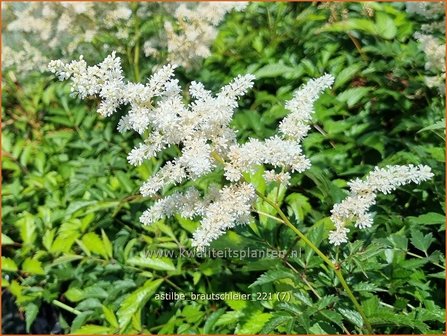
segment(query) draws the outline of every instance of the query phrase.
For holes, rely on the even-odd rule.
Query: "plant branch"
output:
[[[52,303],[57,306],[76,315],[80,315],[82,312],[71,307],[57,300],[53,300]]]
[[[372,334],[372,328],[361,306],[353,294],[351,290],[346,282],[340,269],[340,264],[335,264],[316,246],[298,229],[292,224],[288,218],[277,204],[269,199],[260,192],[256,190],[256,194],[264,201],[273,207],[277,212],[285,225],[295,232],[298,237],[306,244],[334,271],[336,275],[346,292],[348,296],[361,316],[362,318],[368,334]],[[224,160],[217,152],[213,151],[211,155],[216,161],[222,164],[226,164]]]
[[[270,200],[261,193],[256,191],[257,195],[262,199],[273,207],[277,212],[283,221],[285,225],[294,231],[316,254],[320,256],[323,260],[335,273],[340,282],[356,309],[362,317],[364,323],[368,333],[372,335],[372,328],[361,306],[353,294],[348,284],[347,284],[339,267],[339,265],[336,265],[317,247],[298,229],[290,222],[288,218],[280,208],[279,206]]]

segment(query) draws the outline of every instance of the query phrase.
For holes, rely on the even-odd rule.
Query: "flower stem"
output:
[[[283,221],[283,223],[287,226],[299,236],[303,242],[309,246],[329,267],[333,269],[336,275],[347,294],[362,318],[368,333],[372,335],[372,328],[361,306],[355,297],[351,290],[349,286],[346,282],[340,269],[316,246],[298,229],[290,222],[288,218],[276,203],[273,202],[266,197],[260,192],[256,191],[257,195],[262,199],[269,204],[276,210]]]
[[[333,269],[336,275],[346,292],[348,296],[353,303],[357,311],[358,311],[362,318],[368,334],[372,334],[372,328],[361,306],[353,294],[349,286],[346,282],[340,269],[340,266],[336,265],[316,246],[298,229],[292,224],[288,218],[277,204],[269,199],[260,192],[256,190],[256,194],[263,200],[273,207],[277,212],[281,218],[283,223],[296,233],[299,238],[306,244],[332,269]],[[222,164],[226,164],[224,160],[217,152],[213,151],[211,155],[216,161]]]
[[[82,312],[71,307],[57,300],[53,300],[52,303],[57,306],[76,315],[80,315]]]
[[[135,43],[134,56],[133,67],[134,65],[134,73],[136,82],[140,82],[139,60],[140,55],[140,51],[139,38],[138,38]]]

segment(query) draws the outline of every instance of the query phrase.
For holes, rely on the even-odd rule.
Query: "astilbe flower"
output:
[[[270,170],[266,175],[267,179],[287,184],[290,177],[289,172],[302,172],[310,167],[310,161],[303,155],[300,142],[307,133],[313,112],[313,104],[321,92],[332,85],[334,79],[330,74],[311,81],[295,92],[294,97],[285,104],[290,113],[281,122],[279,134],[265,140],[249,139],[244,145],[236,142],[236,132],[229,126],[239,100],[253,85],[254,76],[249,74],[238,76],[214,95],[200,83],[192,82],[189,88],[191,102],[185,105],[177,79],[173,78],[175,66],[167,65],[155,72],[145,85],[124,81],[119,58],[114,53],[97,65],[88,67],[83,59],[66,64],[61,61],[51,61],[49,70],[58,75],[60,80],[71,79],[73,93],[83,98],[90,95],[100,96],[101,102],[97,112],[104,116],[111,116],[120,105],[129,105],[128,113],[121,119],[118,127],[120,131],[132,129],[141,134],[148,131],[148,137],[128,154],[128,161],[133,165],[139,165],[169,146],[177,145],[181,150],[181,154],[163,166],[140,187],[142,196],[153,196],[170,186],[197,179],[215,170],[218,164],[224,164],[224,175],[229,183],[221,189],[211,188],[203,198],[197,189],[189,189],[184,193],[177,192],[159,200],[140,217],[141,223],[150,224],[175,213],[189,218],[202,216],[201,225],[194,234],[193,246],[202,249],[230,228],[249,221],[250,210],[256,196],[254,187],[242,179],[242,172],[253,172],[260,164],[268,164],[281,171]]]
[[[435,76],[426,76],[425,81],[428,87],[434,87],[438,88],[440,93],[443,94],[445,93],[445,79],[446,65],[445,61],[446,51],[446,45],[442,43],[439,39],[434,36],[420,33],[416,33],[415,38],[419,41],[420,45],[420,49],[424,52],[427,61],[425,65],[426,70],[436,74]]]
[[[148,225],[177,213],[186,218],[201,217],[201,225],[193,235],[193,246],[203,249],[227,230],[238,224],[248,223],[250,219],[250,210],[256,197],[254,186],[244,180],[243,173],[255,171],[261,165],[267,165],[274,168],[264,172],[265,181],[289,184],[290,173],[304,171],[312,165],[302,152],[300,141],[307,135],[313,112],[313,106],[320,93],[333,85],[334,77],[328,74],[310,81],[295,92],[293,98],[284,105],[290,113],[280,122],[278,134],[264,140],[252,138],[240,145],[236,139],[236,132],[229,126],[239,100],[253,85],[254,76],[249,74],[238,76],[214,95],[200,83],[192,82],[189,87],[190,103],[185,104],[178,82],[174,77],[175,66],[167,65],[155,72],[145,85],[124,81],[119,58],[113,53],[97,66],[87,66],[83,59],[66,64],[60,61],[52,61],[49,67],[61,80],[72,78],[72,92],[83,98],[89,95],[100,96],[101,102],[97,112],[104,116],[110,116],[122,105],[129,105],[128,112],[121,120],[117,128],[121,131],[132,129],[140,134],[147,133],[147,138],[129,153],[128,160],[132,165],[139,165],[169,146],[179,146],[181,154],[166,163],[140,187],[141,195],[153,197],[161,191],[165,191],[171,186],[198,179],[214,171],[221,164],[228,184],[220,188],[211,185],[203,196],[196,188],[190,188],[183,192],[175,192],[158,200],[141,215],[140,222]],[[352,222],[359,228],[371,227],[373,220],[368,210],[374,204],[377,192],[388,193],[400,186],[411,182],[419,183],[433,176],[429,167],[408,165],[377,168],[362,181],[358,179],[350,182],[351,193],[344,201],[334,206],[331,217],[336,229],[329,234],[330,243],[337,245],[347,241],[348,225]]]
[[[84,53],[87,57],[94,57],[100,48],[108,53],[112,48],[107,44],[97,45],[94,40],[102,40],[104,34],[113,33],[114,39],[126,42],[128,46],[141,48],[146,56],[156,59],[166,53],[169,61],[187,69],[199,64],[199,60],[210,56],[210,47],[217,35],[217,27],[223,20],[226,14],[231,11],[241,11],[247,6],[247,2],[160,3],[154,2],[139,3],[134,12],[129,2],[48,2],[22,3],[12,2],[4,6],[2,16],[5,23],[3,43],[7,49],[1,52],[4,57],[12,60],[2,63],[2,70],[15,70],[20,73],[38,70],[47,64],[49,59],[62,56]],[[135,28],[134,15],[140,23],[152,20],[156,16],[160,17],[162,22],[155,33],[145,32],[141,37],[144,41],[143,46],[136,46],[137,41],[129,38]],[[120,54],[127,53],[122,43],[115,43],[115,50]],[[47,45],[51,48],[41,50],[40,45]],[[24,48],[24,41],[31,47]]]
[[[190,68],[200,59],[210,56],[210,46],[215,39],[218,32],[216,28],[223,19],[226,14],[231,11],[241,11],[247,6],[247,2],[203,2],[190,4],[181,3],[177,8],[174,15],[176,19],[174,24],[167,20],[164,25],[166,36],[169,61],[180,65],[186,68]],[[153,47],[154,43],[146,43],[145,48],[146,57],[152,55],[155,51]]]
[[[421,2],[407,3],[406,8],[407,12],[425,20],[427,23],[421,25],[420,30],[414,34],[414,38],[419,42],[419,48],[425,55],[426,61],[425,68],[429,74],[425,76],[425,83],[430,88],[438,88],[440,95],[445,95],[445,73],[446,69],[445,54],[446,45],[445,44],[445,13],[444,2],[439,1],[433,2]]]
[[[420,16],[426,19],[430,23],[423,24],[421,28],[423,32],[427,33],[439,30],[444,36],[445,32],[445,9],[443,1],[424,1],[420,2],[408,2],[405,4],[407,13]]]
[[[5,23],[3,38],[4,47],[8,51],[2,53],[5,59],[12,56],[14,61],[2,62],[2,69],[14,69],[20,74],[45,68],[51,56],[70,55],[81,48],[97,54],[97,50],[91,47],[91,43],[96,35],[101,32],[116,30],[115,36],[119,38],[120,32],[125,34],[120,39],[127,38],[126,32],[132,12],[128,3],[65,2],[11,2],[2,12],[2,16]],[[41,45],[46,45],[50,48],[43,50]]]
[[[366,228],[371,227],[373,220],[372,214],[368,212],[369,208],[375,204],[377,193],[387,194],[401,186],[410,183],[420,183],[433,177],[430,167],[422,165],[417,166],[411,165],[397,165],[395,166],[387,166],[383,168],[376,167],[364,180],[356,179],[349,182],[350,190],[350,194],[340,203],[335,205],[331,211],[331,219],[335,226],[335,230],[331,231],[329,235],[329,241],[335,245],[339,245],[348,241],[347,233],[350,231],[346,226],[354,221],[354,226],[358,228]]]

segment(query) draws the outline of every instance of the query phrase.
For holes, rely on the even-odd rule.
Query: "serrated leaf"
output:
[[[309,296],[301,292],[295,292],[294,295],[297,298],[306,305],[311,307],[313,305],[312,301]]]
[[[263,327],[272,316],[273,315],[269,313],[255,312],[255,313],[251,315],[241,328],[236,331],[236,334],[257,334]]]
[[[433,212],[429,212],[429,213],[424,214],[417,217],[409,217],[409,219],[412,223],[417,224],[429,225],[438,224],[444,224],[446,220],[445,215]]]
[[[26,212],[23,217],[18,220],[17,219],[16,226],[19,228],[20,236],[24,244],[31,244],[35,241],[36,237],[36,228],[35,219],[31,214]]]
[[[1,245],[3,246],[4,245],[11,245],[15,243],[11,238],[6,235],[7,234],[2,233],[1,237],[2,241]]]
[[[315,323],[314,325],[309,328],[309,331],[313,334],[321,335],[324,334],[328,334],[320,325],[319,323]]]
[[[83,311],[89,311],[94,310],[101,307],[101,302],[96,298],[87,298],[79,303],[76,307],[76,309]]]
[[[100,237],[96,233],[92,232],[89,232],[82,237],[82,242],[89,251],[102,256],[106,258],[108,258],[108,254],[105,247],[103,242]]]
[[[102,239],[104,246],[104,248],[108,257],[113,258],[113,248],[112,244],[109,239],[104,230],[102,229],[101,228]]]
[[[232,324],[237,323],[242,315],[244,315],[239,311],[229,311],[231,312],[227,312],[220,317],[216,323],[215,326],[218,326]]]
[[[10,258],[8,258],[3,256],[1,257],[2,263],[2,270],[5,271],[15,272],[18,269],[16,263]]]
[[[225,302],[229,307],[236,311],[240,311],[247,307],[247,301],[245,300],[239,299],[241,300],[233,299],[229,299],[225,300]],[[232,295],[229,297],[236,298],[236,295]],[[234,292],[232,292],[236,294],[238,293]]]
[[[225,313],[225,309],[221,308],[220,308],[207,317],[206,321],[203,328],[203,333],[206,334],[210,334],[213,329],[212,329],[220,317]]]
[[[44,275],[45,273],[44,269],[42,268],[42,264],[39,260],[28,258],[26,258],[21,267],[23,272],[30,273],[28,274]]]
[[[334,89],[336,89],[340,87],[350,80],[359,72],[362,67],[359,63],[354,63],[345,68],[336,75],[336,77],[334,85]]]
[[[356,311],[347,309],[339,308],[338,310],[345,318],[358,327],[361,328],[363,327],[363,320],[360,314]]]
[[[431,130],[431,131],[435,130],[439,130],[441,129],[445,130],[446,126],[446,122],[445,119],[443,120],[441,120],[429,126],[423,128],[418,131],[418,133],[421,132],[427,131]]]
[[[104,305],[102,305],[102,308],[104,316],[106,320],[112,327],[116,328],[120,327],[119,326],[118,322],[114,313],[111,309]]]
[[[355,87],[357,88],[352,88],[345,91],[344,91],[337,96],[337,99],[342,102],[345,102],[349,108],[353,107],[353,106],[369,93],[372,89],[369,87]]]
[[[412,230],[411,233],[411,243],[418,249],[422,251],[426,254],[432,242],[436,241],[433,237],[432,233],[428,233],[428,234],[424,236],[422,232],[418,230]]]
[[[256,79],[282,76],[288,73],[292,73],[296,70],[294,68],[287,66],[283,64],[269,64],[264,66],[258,70],[253,74],[258,78]]]
[[[376,23],[377,31],[378,35],[385,39],[391,39],[395,38],[397,32],[397,28],[395,24],[393,19],[387,14],[383,12],[378,11],[376,14]]]
[[[63,294],[69,300],[73,302],[77,302],[83,300],[85,297],[84,293],[81,289],[74,287],[70,288]]]
[[[290,322],[290,321],[294,318],[289,315],[278,315],[274,316],[265,323],[264,327],[260,330],[260,334],[268,334],[275,330],[278,326],[283,325]]]
[[[261,285],[269,283],[285,278],[293,278],[293,274],[287,271],[277,270],[269,270],[258,277],[258,279],[250,285],[249,284],[249,288],[250,288],[257,285]]]
[[[128,264],[138,266],[145,267],[157,270],[164,271],[175,271],[176,269],[171,259],[167,258],[155,258],[157,257],[148,258],[140,256],[141,257],[133,257],[128,259],[127,262]]]
[[[31,326],[37,316],[37,315],[39,311],[39,307],[37,304],[33,303],[28,303],[25,307],[25,311],[26,329],[27,333],[31,332],[30,331]]]
[[[144,306],[148,299],[152,296],[163,281],[162,279],[154,280],[155,281],[150,280],[146,281],[143,286],[132,293],[122,302],[121,306],[117,312],[118,320],[121,333],[122,333],[126,330],[134,315]]]

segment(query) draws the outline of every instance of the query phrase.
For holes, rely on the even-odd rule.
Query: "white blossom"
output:
[[[214,240],[226,232],[225,231],[239,224],[245,224],[249,222],[250,216],[251,206],[256,198],[254,187],[250,184],[246,183],[240,183],[227,186],[221,189],[216,199],[205,207],[202,221],[200,226],[193,236],[192,246],[201,250],[208,246]]]
[[[193,246],[203,249],[227,230],[238,224],[247,223],[250,219],[250,210],[256,195],[253,185],[243,182],[244,173],[254,173],[262,164],[270,168],[263,173],[266,181],[288,185],[292,173],[301,173],[310,167],[311,163],[303,154],[300,142],[308,132],[313,112],[313,105],[321,92],[332,85],[334,78],[328,74],[309,82],[294,93],[294,97],[285,104],[290,113],[280,123],[280,133],[265,139],[250,139],[241,144],[237,142],[236,132],[230,125],[240,98],[253,86],[254,76],[249,74],[238,76],[215,95],[204,87],[203,83],[192,82],[189,88],[190,102],[185,102],[178,80],[174,78],[175,66],[167,65],[155,71],[146,84],[126,82],[123,78],[119,59],[114,53],[97,66],[88,67],[83,59],[67,64],[54,60],[49,67],[61,80],[71,78],[73,92],[84,98],[88,95],[95,95],[101,98],[99,113],[106,116],[112,114],[122,105],[129,105],[129,111],[120,121],[119,127],[121,131],[132,129],[142,134],[146,131],[145,139],[128,154],[130,164],[138,165],[151,158],[167,147],[176,146],[181,151],[176,157],[166,163],[141,186],[140,191],[143,196],[155,197],[160,191],[169,194],[169,188],[187,182],[192,183],[197,179],[215,171],[217,167],[223,167],[224,176],[228,183],[220,189],[212,186],[203,197],[197,189],[188,189],[185,193],[177,192],[157,200],[141,217],[142,224],[150,224],[177,213],[186,218],[201,217],[201,223],[193,238]],[[376,168],[363,180],[357,179],[349,182],[351,192],[345,200],[333,206],[331,218],[335,225],[335,230],[329,233],[329,241],[336,246],[347,241],[348,226],[352,221],[357,229],[370,227],[374,221],[368,210],[375,202],[377,192],[388,193],[407,183],[419,183],[433,176],[429,167],[408,165]]]
[[[376,167],[364,180],[359,179],[355,179],[349,182],[350,194],[341,203],[335,204],[331,212],[331,219],[335,226],[335,230],[331,231],[329,235],[329,241],[336,246],[348,241],[347,233],[350,231],[345,227],[353,222],[354,226],[361,229],[371,227],[373,223],[372,215],[368,212],[370,207],[376,203],[376,197],[378,192],[388,194],[399,187],[409,183],[414,183],[418,184],[433,177],[430,167],[423,165],[415,166],[411,165],[403,165],[387,166],[383,168]]]
[[[265,171],[263,176],[267,183],[268,182],[274,182],[287,186],[289,185],[291,176],[289,172],[282,172],[278,173],[273,170],[268,170],[266,171]]]
[[[432,35],[429,35],[420,33],[416,33],[415,38],[419,41],[420,45],[420,49],[424,52],[426,59],[425,69],[436,75],[434,76],[426,76],[425,81],[428,87],[433,87],[438,88],[440,93],[443,94],[445,93],[445,80],[446,64],[445,60],[446,54],[446,45],[437,38]]]
[[[202,2],[190,4],[182,3],[175,9],[175,22],[165,21],[164,28],[167,40],[168,60],[187,68],[193,67],[199,59],[208,57],[210,54],[210,47],[217,35],[217,31],[216,27],[223,19],[226,14],[231,11],[241,11],[246,7],[247,3],[241,2],[214,2]],[[147,53],[153,53],[150,48]]]
[[[311,120],[313,112],[314,103],[322,91],[332,86],[334,79],[333,75],[327,74],[324,76],[311,80],[305,85],[294,93],[294,97],[286,103],[286,107],[291,113],[282,120],[278,129],[287,137],[298,141],[306,136],[310,128],[308,124]]]

